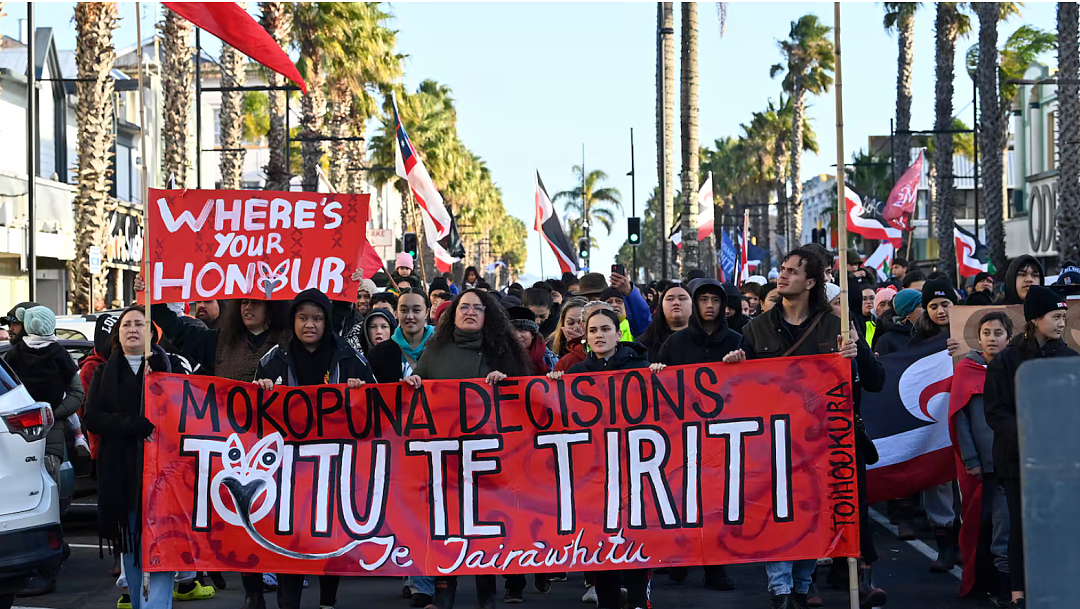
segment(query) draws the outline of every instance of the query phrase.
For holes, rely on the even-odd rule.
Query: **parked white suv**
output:
[[[0,358],[0,487],[3,491],[0,495],[0,609],[8,609],[13,603],[15,592],[21,589],[39,566],[52,562],[59,563],[62,552],[59,489],[44,467],[46,436],[55,420],[49,404],[34,401],[8,365]]]

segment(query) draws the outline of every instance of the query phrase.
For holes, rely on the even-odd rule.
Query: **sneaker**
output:
[[[797,607],[800,603],[805,607],[821,607],[825,605],[817,589],[816,583],[812,582],[807,594],[796,593],[792,594],[794,595]]]
[[[412,597],[411,607],[424,608],[433,603],[433,596],[423,593],[413,593],[411,599]]]
[[[406,599],[411,599],[414,595],[413,591],[411,587],[407,585],[402,587],[401,598]]]
[[[210,572],[209,576],[216,589],[223,590],[227,588],[227,583],[222,572]]]
[[[124,593],[118,600],[116,605],[117,609],[132,609],[132,604],[130,595]]]
[[[1009,609],[1026,609],[1026,601],[1022,598],[1023,599],[1013,600],[1009,605]]]
[[[186,592],[181,592],[178,590],[174,590],[173,597],[175,601],[183,601],[206,600],[214,597],[216,593],[215,588],[211,586],[205,586],[194,580],[192,589]]]
[[[591,603],[595,604],[598,603],[597,595],[595,590],[595,586],[587,586],[587,589],[581,599],[583,603]]]
[[[567,573],[563,572],[564,573],[554,573],[550,575],[550,582],[563,582],[567,581]]]
[[[551,589],[551,580],[547,574],[536,574],[534,577],[534,586],[537,591],[542,594],[548,593]]]
[[[507,588],[504,595],[504,602],[508,604],[518,604],[523,603],[523,592],[520,590],[514,590]]]
[[[335,609],[335,607],[334,606],[320,605],[320,609]]]
[[[791,594],[782,594],[780,595],[773,595],[771,598],[771,609],[796,609],[796,605],[793,604],[793,599]]]
[[[275,574],[271,573],[263,573],[262,576],[263,584],[263,588],[265,592],[275,592],[278,588],[278,584],[277,579]]]

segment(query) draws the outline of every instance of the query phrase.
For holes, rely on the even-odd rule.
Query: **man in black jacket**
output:
[[[724,357],[724,362],[733,363],[747,359],[838,353],[853,362],[853,407],[858,415],[861,390],[878,391],[884,383],[884,370],[853,326],[849,331],[854,338],[844,339],[841,335],[840,319],[832,313],[824,292],[824,261],[810,249],[803,247],[790,251],[781,264],[776,288],[782,301],[768,312],[753,319],[746,325],[740,349]],[[803,609],[808,606],[807,597],[817,563],[813,559],[765,563],[773,609]],[[869,607],[884,604],[884,593],[871,585],[868,565],[863,567],[861,578],[860,595]],[[867,531],[861,552],[866,562],[872,562],[876,557]],[[862,455],[857,453],[859,477],[865,479],[865,463]],[[860,496],[860,522],[865,522],[865,501]]]

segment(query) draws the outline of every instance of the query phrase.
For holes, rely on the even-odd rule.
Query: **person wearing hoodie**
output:
[[[46,470],[56,484],[60,483],[59,474],[66,452],[66,430],[70,427],[74,435],[81,432],[81,424],[77,412],[83,403],[85,392],[77,373],[78,369],[68,353],[58,342],[55,333],[56,318],[52,311],[42,305],[28,308],[16,308],[15,315],[22,327],[21,337],[3,357],[17,375],[34,401],[48,403],[52,409],[56,422],[47,433],[44,463]],[[55,589],[59,563],[40,568],[20,595],[25,596],[48,593]],[[61,537],[65,555],[71,551]]]
[[[410,387],[419,388],[425,380],[482,379],[491,386],[509,377],[526,376],[532,371],[516,338],[506,313],[490,293],[480,289],[467,289],[454,299],[439,319],[435,334],[429,341],[417,365],[405,381]],[[437,577],[435,583],[434,606],[442,608],[452,607],[456,599],[457,576]],[[475,578],[479,608],[492,609],[495,603],[497,581],[495,575],[480,575]],[[506,579],[505,600],[510,603],[521,603],[526,582],[525,575],[508,575]]]
[[[283,385],[292,387],[331,384],[346,384],[351,388],[357,388],[368,382],[377,382],[366,360],[333,331],[331,320],[332,308],[329,298],[319,290],[311,288],[300,293],[292,302],[289,318],[291,330],[282,341],[267,352],[260,362],[255,375],[256,382],[264,391],[272,391],[275,385]],[[304,581],[304,575],[278,573],[278,609],[299,609]],[[320,606],[334,607],[337,602],[336,595],[340,580],[340,576],[320,576]]]
[[[730,283],[721,284],[726,292],[727,322],[729,327],[736,332],[741,333],[751,318],[743,313],[743,303],[745,299],[738,287]]]
[[[1025,608],[1023,538],[1021,504],[1021,474],[1016,399],[1016,373],[1022,363],[1031,359],[1078,356],[1077,352],[1066,345],[1062,338],[1067,328],[1067,305],[1066,299],[1049,288],[1039,285],[1028,285],[1023,304],[1026,323],[1023,333],[1012,340],[1008,346],[988,364],[984,392],[986,422],[994,432],[993,463],[999,482],[1004,488],[1008,505],[1010,524],[1008,558],[1012,597],[1011,609]]]
[[[980,350],[972,350],[955,365],[950,394],[949,421],[953,449],[965,474],[960,474],[961,510],[960,548],[977,548],[976,552],[962,552],[963,563],[960,596],[966,596],[975,589],[996,590],[999,606],[1007,606],[1011,589],[1007,551],[1009,532],[1008,509],[1004,490],[997,482],[993,461],[994,432],[986,422],[984,392],[988,364],[994,360],[1008,344],[1013,333],[1013,322],[1005,312],[992,311],[982,316],[977,327]],[[993,573],[983,573],[979,568],[986,562],[977,556],[985,549],[992,556]],[[990,524],[990,544],[985,548],[979,541],[982,528]],[[976,506],[972,500],[981,494],[981,502]],[[992,581],[984,583],[985,576],[991,576]]]
[[[188,373],[179,357],[167,354],[157,343],[158,335],[156,328],[148,328],[143,306],[134,304],[119,315],[112,331],[108,360],[96,368],[86,400],[85,419],[87,429],[99,437],[97,468],[98,475],[97,520],[100,540],[121,553],[125,576],[129,582],[142,582],[140,556],[142,520],[143,445],[152,439],[155,427],[142,413],[143,378],[148,369],[161,372]],[[149,573],[148,601],[139,593],[123,597],[136,609],[144,604],[155,609],[170,609],[174,599],[174,574],[170,571]],[[176,599],[187,600],[214,597],[214,589],[190,581],[190,590],[178,589]],[[151,342],[151,357],[144,357],[147,340]]]
[[[531,367],[531,375],[543,375],[551,371],[558,362],[558,358],[547,346],[539,330],[535,314],[529,309],[523,306],[517,306],[506,309],[519,344],[525,353]]]
[[[695,279],[693,283],[693,307],[688,326],[670,336],[661,348],[657,360],[651,366],[654,373],[659,373],[667,366],[671,366],[720,362],[729,353],[738,349],[743,336],[728,327],[728,320],[725,313],[727,294],[721,283],[713,279]],[[716,590],[734,590],[734,583],[727,574],[723,565],[705,566],[704,587]],[[671,567],[669,571],[669,578],[678,582],[685,581],[688,571],[687,567]]]
[[[372,348],[377,345],[390,339],[398,327],[398,322],[395,316],[396,311],[379,308],[370,311],[360,324],[351,329],[344,339],[353,348],[369,357]],[[396,305],[400,306],[400,297]]]
[[[643,335],[652,321],[652,313],[648,303],[642,294],[627,276],[612,272],[610,276],[610,287],[621,293],[623,298],[623,315],[627,322],[627,327],[631,336],[636,337]]]
[[[1018,257],[1011,262],[1006,272],[1003,288],[1003,293],[996,304],[1012,305],[1023,304],[1031,286],[1045,286],[1045,271],[1042,265],[1035,257],[1025,254]]]
[[[621,338],[624,342],[632,342],[634,338],[629,321],[626,316],[626,312],[625,299],[623,293],[613,288],[609,287],[603,291],[599,297],[599,301],[604,302],[612,307],[621,320],[619,327]]]
[[[994,281],[993,276],[989,273],[984,271],[976,274],[972,280],[971,289],[963,304],[970,306],[988,306],[993,304],[994,299],[993,295]]]
[[[572,366],[567,372],[571,374],[649,368],[647,350],[642,344],[620,341],[621,335],[618,329],[621,321],[616,313],[609,306],[593,308],[584,321],[589,352],[584,360]],[[624,582],[627,592],[627,606],[634,608],[651,608],[649,588],[650,573],[648,569],[601,571],[595,574],[595,589],[598,609],[621,609],[623,605],[620,588],[620,579]],[[563,372],[550,372],[548,378],[554,380],[561,379]]]
[[[922,292],[910,288],[899,291],[892,299],[892,309],[895,315],[884,315],[875,334],[873,345],[873,350],[879,357],[906,349],[910,343],[914,333],[914,322],[921,317],[923,311],[921,305]]]

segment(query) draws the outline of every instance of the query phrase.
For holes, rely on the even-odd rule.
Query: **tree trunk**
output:
[[[194,48],[188,44],[193,25],[163,5],[164,19],[158,26],[162,39],[161,48],[163,103],[162,130],[162,174],[166,180],[173,176],[177,188],[184,188],[188,185],[186,171],[190,156],[188,142],[194,82],[193,66]]]
[[[787,177],[785,169],[790,161],[784,151],[785,142],[782,137],[778,137],[775,144],[776,153],[774,157],[773,165],[776,169],[775,190],[776,199],[777,219],[775,230],[777,237],[777,245],[781,257],[788,251],[792,249],[789,242],[787,232],[790,222],[788,215],[787,184]]]
[[[682,210],[682,268],[684,276],[690,269],[701,268],[702,264],[697,236],[698,228],[698,181],[699,159],[698,126],[698,32],[697,3],[685,2],[680,5],[682,10],[681,105],[681,128]]]
[[[269,130],[267,135],[269,151],[269,158],[264,170],[266,174],[265,190],[288,191],[291,174],[289,163],[289,155],[285,148],[286,144],[285,91],[268,91]],[[290,37],[291,20],[283,2],[261,2],[262,19],[261,24],[280,46],[285,46]],[[286,82],[285,78],[276,72],[268,71],[269,84],[273,86],[283,86]]]
[[[106,207],[115,204],[110,196],[111,176],[111,155],[115,140],[113,116],[114,79],[110,76],[116,57],[112,31],[117,27],[117,9],[115,3],[79,3],[75,4],[75,19],[77,31],[76,62],[78,72],[77,93],[78,184],[74,203],[76,218],[75,257],[69,264],[71,290],[69,295],[70,311],[84,313],[95,309],[89,301],[89,290],[93,281],[94,300],[104,305],[107,284],[105,273],[91,277],[88,265],[89,246],[105,244],[107,222]]]
[[[343,138],[349,136],[350,126],[351,95],[346,82],[334,78],[329,84],[330,95],[327,115],[329,120],[329,132],[333,138]],[[330,182],[338,192],[345,192],[347,188],[347,171],[349,163],[346,142],[337,139],[329,143],[328,166],[328,177]]]
[[[664,144],[662,149],[664,171],[660,177],[664,185],[664,215],[667,225],[662,227],[660,233],[661,247],[671,249],[669,237],[671,227],[675,224],[674,205],[675,192],[674,167],[674,114],[675,92],[675,55],[673,34],[663,34],[662,39],[662,60],[664,68],[664,93],[662,102],[665,110],[665,117],[662,125]],[[661,28],[665,31],[673,31],[674,25],[673,3],[665,1],[662,5],[662,19]],[[678,277],[678,261],[670,255],[668,269],[664,269],[665,277]]]
[[[238,189],[242,187],[244,153],[243,146],[243,122],[244,114],[243,105],[244,93],[240,91],[221,92],[221,106],[219,115],[220,145],[224,149],[220,154],[220,167],[223,189]],[[245,57],[232,46],[223,43],[221,53],[222,87],[241,87],[246,84]]]
[[[305,35],[306,27],[299,28],[301,37],[300,41],[301,59],[306,65],[305,78],[309,93],[302,98],[301,136],[305,138],[301,145],[302,163],[302,190],[311,192],[318,190],[318,177],[317,170],[324,153],[324,142],[317,139],[322,137],[323,124],[326,111],[326,101],[323,89],[325,78],[322,71],[322,52],[312,33]]]
[[[805,90],[800,79],[797,75],[792,75],[794,83],[792,94],[793,111],[792,116],[792,138],[790,156],[790,175],[792,190],[789,202],[790,221],[791,225],[789,229],[791,236],[789,248],[802,243],[803,212],[801,204],[802,185],[801,180],[801,157],[803,149],[803,123],[805,112]]]
[[[998,3],[974,3],[979,21],[979,53],[977,71],[977,83],[979,91],[980,115],[979,135],[982,190],[981,200],[984,205],[986,222],[985,226],[987,242],[993,264],[998,270],[1006,268],[1004,210],[1006,205],[1003,155],[1007,137],[1005,121],[999,106],[997,32],[1000,11]]]
[[[934,226],[940,254],[938,269],[956,279],[956,262],[953,238],[954,227],[953,133],[935,133],[935,160],[937,179],[937,195],[934,208]],[[958,34],[957,11],[954,3],[937,3],[936,27],[935,131],[952,129],[955,50],[955,42]]]
[[[909,132],[911,117],[913,60],[914,16],[913,11],[901,10],[896,24],[898,35],[898,65],[895,133],[892,148],[893,173],[892,177],[894,182],[902,176],[910,163],[911,136]]]
[[[1080,77],[1080,55],[1078,51],[1078,21],[1080,17],[1080,6],[1071,2],[1060,2],[1057,7],[1058,53],[1058,88],[1059,134],[1057,140],[1059,164],[1059,187],[1057,209],[1057,247],[1060,265],[1064,266],[1066,262],[1080,263],[1080,108],[1080,91],[1076,82]]]

